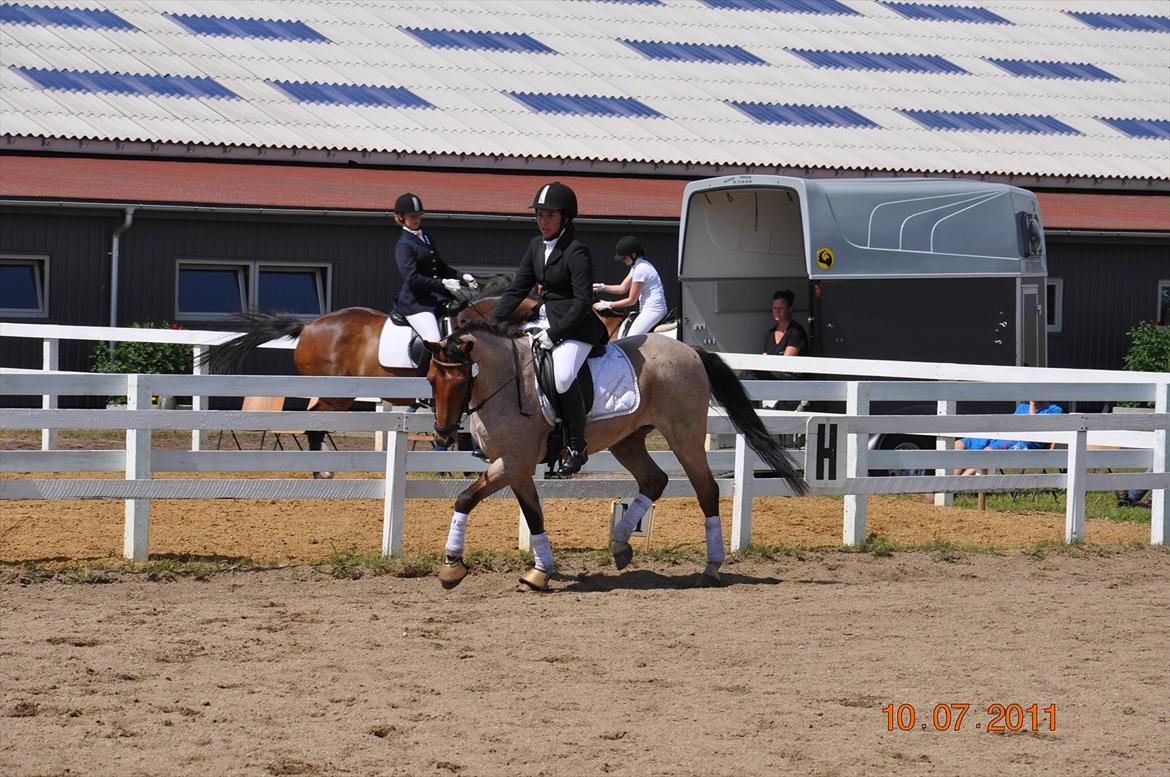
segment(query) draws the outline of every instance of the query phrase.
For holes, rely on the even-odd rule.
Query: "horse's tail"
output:
[[[807,494],[807,484],[797,473],[791,460],[775,439],[768,432],[760,418],[753,408],[741,381],[720,357],[701,348],[694,347],[708,376],[712,398],[725,409],[735,429],[745,436],[748,446],[760,456],[774,472],[783,477],[798,495]]]
[[[220,344],[212,346],[208,351],[203,361],[209,365],[211,372],[221,374],[238,373],[245,357],[261,345],[275,338],[299,336],[305,325],[303,321],[290,315],[261,312],[241,313],[233,319],[233,324],[245,331],[242,335]]]

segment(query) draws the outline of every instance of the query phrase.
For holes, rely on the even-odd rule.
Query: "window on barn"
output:
[[[260,265],[259,270],[256,304],[260,309],[285,311],[293,314],[316,317],[326,312],[327,286],[327,268],[318,266],[300,266],[280,267]]]
[[[1170,280],[1160,280],[1158,284],[1158,305],[1157,309],[1158,315],[1156,320],[1159,325],[1164,326],[1170,326]]]
[[[1046,310],[1046,332],[1051,333],[1062,333],[1063,321],[1063,279],[1048,277],[1046,284],[1047,303]]]
[[[0,315],[8,317],[46,317],[48,313],[47,279],[48,275],[48,257],[0,254]]]
[[[224,319],[246,310],[271,310],[309,318],[317,317],[330,309],[330,266],[314,264],[272,264],[260,262],[227,262],[183,260],[178,263],[176,300],[176,320],[209,320]]]

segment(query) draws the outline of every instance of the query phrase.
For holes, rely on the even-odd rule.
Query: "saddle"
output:
[[[430,353],[424,346],[424,341],[410,325],[407,319],[396,308],[392,308],[388,315],[389,323],[395,326],[406,328],[410,333],[406,351],[412,366],[424,371],[429,367]],[[384,365],[388,366],[400,366],[398,365]]]

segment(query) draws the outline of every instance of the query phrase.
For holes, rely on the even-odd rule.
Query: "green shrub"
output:
[[[1127,332],[1132,342],[1124,358],[1125,369],[1133,371],[1170,372],[1170,326],[1160,327],[1150,321],[1143,321]]]
[[[112,349],[107,341],[94,344],[89,355],[93,371],[101,373],[154,374],[191,374],[193,366],[193,350],[191,346],[179,344],[134,342],[115,342]],[[180,325],[165,323],[156,326],[151,322],[134,323],[132,328],[151,329],[182,329]],[[109,397],[110,404],[125,404],[126,397]]]

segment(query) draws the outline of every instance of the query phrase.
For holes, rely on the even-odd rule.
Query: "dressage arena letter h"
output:
[[[820,481],[829,480],[834,482],[837,478],[837,457],[838,423],[817,423],[815,466],[815,480]],[[828,476],[825,472],[826,462],[828,469]]]

